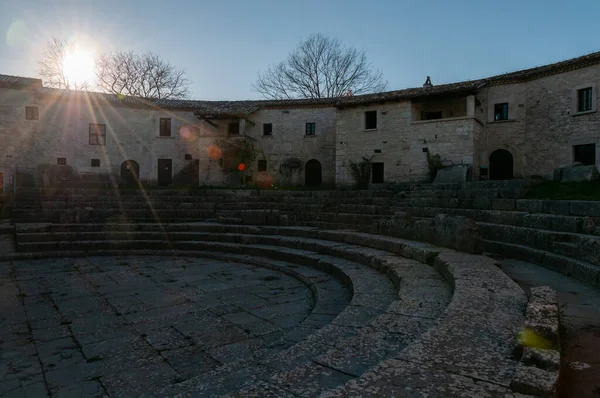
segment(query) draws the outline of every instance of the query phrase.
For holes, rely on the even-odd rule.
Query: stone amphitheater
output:
[[[600,202],[524,200],[532,181],[514,180],[447,184],[420,184],[397,190],[336,191],[219,190],[19,189],[11,221],[2,226],[0,348],[0,395],[8,397],[187,397],[460,397],[597,396],[600,391],[600,313]]]

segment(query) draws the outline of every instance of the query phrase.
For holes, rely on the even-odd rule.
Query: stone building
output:
[[[502,179],[538,175],[550,177],[554,168],[576,163],[599,164],[600,115],[596,112],[600,77],[600,52],[549,65],[478,80],[433,86],[429,79],[423,87],[335,99],[266,101],[143,100],[139,98],[45,88],[39,79],[0,75],[0,186],[9,187],[17,170],[37,170],[54,165],[68,166],[80,175],[107,175],[119,182],[137,177],[144,183],[170,185],[183,175],[200,185],[236,185],[242,183],[289,186],[306,185],[344,186],[354,184],[350,164],[366,158],[373,162],[372,183],[418,181],[428,178],[427,154],[439,154],[445,165],[472,165],[474,179]]]

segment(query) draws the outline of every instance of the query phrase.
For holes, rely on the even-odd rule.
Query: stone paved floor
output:
[[[503,270],[512,278],[524,287],[547,285],[555,289],[557,293],[561,315],[562,359],[560,397],[576,397],[580,398],[589,397],[595,397],[600,398],[600,291],[588,286],[581,282],[540,266],[522,261],[514,260],[505,260],[502,265]]]
[[[234,361],[250,357],[255,350],[277,341],[286,331],[293,330],[310,312],[314,305],[314,299],[308,287],[292,276],[251,265],[195,258],[141,257],[89,257],[5,262],[0,263],[0,396],[17,397],[135,396],[170,383],[177,383]]]

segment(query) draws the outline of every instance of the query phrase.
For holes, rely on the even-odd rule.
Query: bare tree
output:
[[[387,85],[380,71],[373,70],[367,59],[365,51],[343,46],[340,40],[333,38],[329,38],[320,34],[315,34],[302,41],[286,60],[274,66],[268,68],[264,74],[260,74],[253,87],[266,98],[271,99],[315,98],[338,97],[384,91]]]
[[[111,93],[158,99],[182,99],[189,97],[189,80],[185,78],[186,71],[178,68],[160,58],[157,54],[149,53],[139,54],[132,52],[118,51],[100,56],[96,63],[96,76],[99,87],[104,91]]]
[[[90,82],[77,82],[71,81],[65,73],[65,60],[68,54],[69,48],[75,43],[55,38],[48,41],[46,49],[38,63],[39,70],[38,71],[43,80],[45,86],[64,89],[81,90],[88,90],[90,86]]]

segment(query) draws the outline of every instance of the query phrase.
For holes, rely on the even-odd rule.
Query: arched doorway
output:
[[[132,160],[126,160],[121,164],[120,171],[121,180],[122,180],[124,184],[129,185],[133,185],[138,183],[139,177],[139,165],[136,161]]]
[[[306,163],[305,168],[305,186],[320,186],[322,182],[322,172],[321,163],[315,159],[311,159]]]
[[[512,154],[508,151],[503,149],[499,149],[490,154],[490,180],[504,180],[513,178],[513,158]]]

